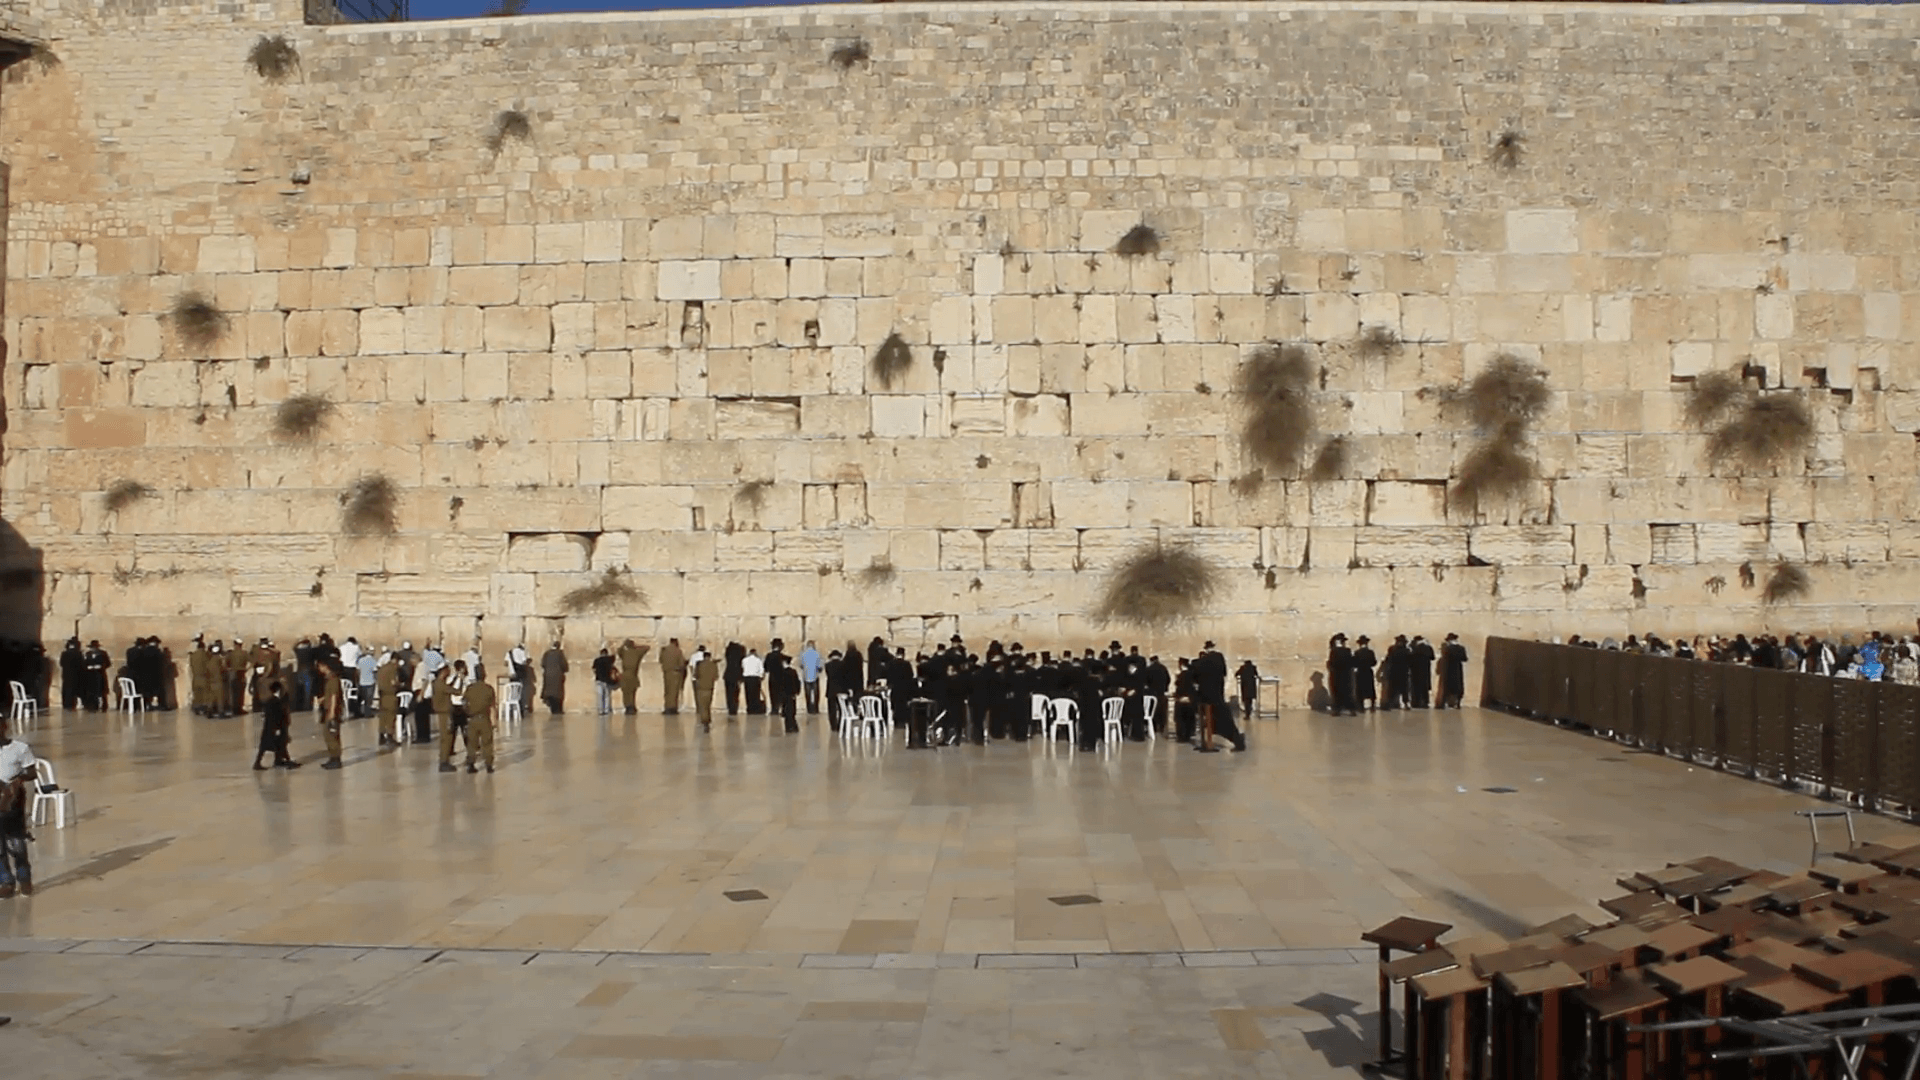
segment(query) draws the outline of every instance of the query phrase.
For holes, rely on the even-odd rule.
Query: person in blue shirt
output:
[[[821,658],[813,641],[809,640],[805,645],[799,659],[804,690],[805,705],[808,715],[817,715],[819,711],[820,691]]]

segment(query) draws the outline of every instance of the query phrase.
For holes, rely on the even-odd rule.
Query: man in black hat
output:
[[[1448,633],[1439,654],[1440,686],[1440,708],[1460,709],[1464,694],[1464,669],[1468,659],[1467,651],[1456,633]]]
[[[1196,676],[1197,700],[1202,710],[1202,718],[1211,715],[1213,732],[1231,744],[1236,752],[1244,752],[1247,747],[1245,738],[1238,728],[1227,703],[1226,686],[1228,671],[1226,659],[1217,649],[1213,641],[1208,641],[1199,657],[1194,660],[1193,666]],[[1213,751],[1212,747],[1206,745],[1204,734],[1201,751]]]
[[[1378,665],[1378,656],[1370,646],[1370,639],[1363,634],[1356,641],[1357,646],[1352,655],[1352,666],[1356,714],[1361,709],[1373,710],[1377,705],[1375,670]]]
[[[1431,698],[1433,666],[1435,658],[1434,649],[1423,636],[1415,636],[1409,650],[1409,693],[1412,708],[1425,709],[1430,707]]]

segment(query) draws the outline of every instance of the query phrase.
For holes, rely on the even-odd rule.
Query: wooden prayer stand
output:
[[[1659,960],[1686,960],[1719,939],[1718,935],[1689,921],[1681,921],[1662,926],[1650,932],[1646,946]]]
[[[1813,868],[1808,871],[1809,877],[1837,893],[1856,894],[1869,890],[1873,881],[1887,877],[1887,872],[1878,867],[1857,863],[1836,863]]]
[[[1674,997],[1683,1007],[1683,1011],[1696,1013],[1703,1018],[1714,1019],[1724,1015],[1726,986],[1746,976],[1742,969],[1710,956],[1699,957],[1650,967],[1646,970],[1650,981]],[[1707,1080],[1715,1071],[1710,1055],[1720,1043],[1719,1027],[1706,1027],[1678,1034],[1682,1044],[1681,1054],[1689,1080]]]
[[[1551,959],[1546,963],[1514,971],[1503,971],[1495,977],[1491,1011],[1494,1034],[1495,1080],[1554,1080],[1577,1074],[1577,1068],[1563,1058],[1565,1045],[1561,1000],[1562,992],[1585,986],[1586,982],[1572,967]]]
[[[1651,1076],[1646,1033],[1630,1029],[1665,1006],[1667,998],[1636,972],[1625,972],[1601,986],[1574,991],[1574,999],[1584,1011],[1593,1031],[1581,1075],[1599,1080],[1646,1080]]]
[[[1724,906],[1693,916],[1689,921],[1694,925],[1713,934],[1730,945],[1737,945],[1749,940],[1756,927],[1764,921],[1761,916],[1748,909],[1737,906]]]
[[[1829,991],[1791,975],[1779,977],[1744,985],[1736,984],[1736,997],[1747,1000],[1749,1007],[1757,1009],[1763,1016],[1776,1017],[1821,1011],[1845,999],[1845,995]],[[1826,1074],[1821,1061],[1807,1062],[1809,1072],[1801,1074],[1815,1080],[1821,1080]],[[1756,1064],[1763,1059],[1750,1058]]]
[[[1915,969],[1907,962],[1864,948],[1795,964],[1792,973],[1827,992],[1848,995],[1851,1008],[1874,1008],[1888,1004],[1887,996],[1888,986],[1893,980],[1911,976]],[[1865,1058],[1877,1073],[1886,1059],[1886,1041],[1883,1036],[1868,1044]]]
[[[1486,999],[1487,982],[1467,967],[1461,966],[1410,980],[1420,1017],[1418,1028],[1421,1036],[1417,1050],[1410,1047],[1408,1080],[1480,1080],[1484,1077],[1482,1049],[1485,1043]]]
[[[1452,925],[1402,916],[1362,934],[1362,940],[1378,947],[1380,969],[1378,975],[1380,1030],[1379,1058],[1375,1068],[1388,1068],[1396,1059],[1392,1039],[1392,986],[1396,976],[1389,969],[1395,951],[1419,955],[1437,947],[1437,938],[1453,929]],[[1406,1056],[1411,1057],[1414,1040],[1411,1031],[1417,1022],[1409,1005],[1405,1023],[1409,1030]],[[1398,975],[1399,979],[1406,980],[1425,971]],[[1208,729],[1210,734],[1211,716],[1210,710],[1207,715]]]

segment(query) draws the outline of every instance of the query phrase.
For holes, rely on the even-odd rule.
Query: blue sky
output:
[[[528,14],[570,11],[619,10],[651,10],[669,8],[701,8],[755,6],[768,6],[784,2],[799,2],[799,0],[691,0],[683,3],[672,0],[532,0],[527,9]],[[413,19],[420,20],[475,15],[485,13],[496,6],[498,0],[411,0],[410,13]]]

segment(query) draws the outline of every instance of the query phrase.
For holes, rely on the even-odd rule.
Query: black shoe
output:
[[[261,764],[257,761],[252,765],[252,769],[256,771],[266,771],[269,767]]]
[[[1207,753],[1218,753],[1219,751],[1217,747],[1197,746],[1195,748],[1196,752]]]
[[[457,768],[448,762],[442,762],[439,766],[438,771],[445,773],[457,772]]]
[[[1233,746],[1233,752],[1238,753],[1246,752],[1248,748],[1246,742],[1242,741]]]
[[[477,766],[472,763],[467,763],[465,771],[469,774],[475,774],[479,771]]]
[[[637,715],[638,710],[634,708],[628,708],[624,710],[625,715]]]
[[[490,775],[494,773],[495,769],[493,764],[489,763],[486,767],[486,772]]]
[[[278,764],[278,767],[289,769],[296,769],[302,767],[302,763],[297,761],[289,760]]]
[[[337,770],[343,767],[342,761],[336,757],[325,762],[322,769],[333,770]]]

